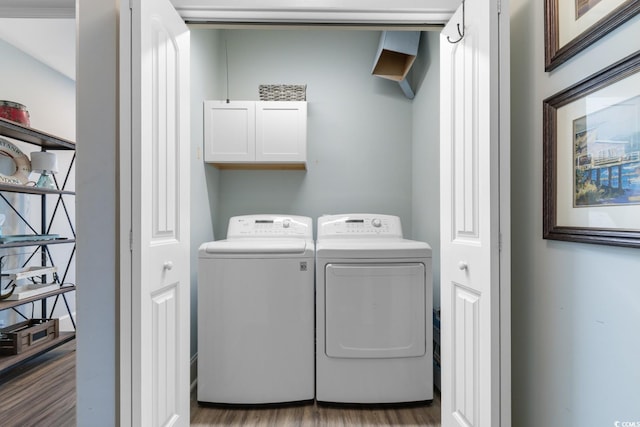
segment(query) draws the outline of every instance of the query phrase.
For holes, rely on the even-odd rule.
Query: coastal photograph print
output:
[[[640,108],[640,95],[607,107],[590,115],[578,118],[573,121],[574,149],[574,207],[582,207],[608,205],[640,204],[640,142],[638,138],[638,127]]]
[[[640,12],[640,0],[545,0],[545,71],[551,71],[560,65]]]
[[[543,180],[543,238],[548,239],[636,247],[640,247],[640,52],[624,59],[555,95],[543,101]]]

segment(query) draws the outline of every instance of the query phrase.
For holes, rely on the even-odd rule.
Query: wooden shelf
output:
[[[32,296],[34,297],[25,298],[21,300],[6,300],[0,301],[0,311],[8,309],[22,305],[28,303],[41,300],[45,298],[52,297],[57,295],[62,294],[76,290],[76,286],[65,286],[56,290]],[[4,289],[3,293],[7,291]]]
[[[303,163],[262,163],[258,162],[236,163],[210,162],[217,168],[223,170],[296,170],[305,171],[307,166]]]
[[[61,194],[66,195],[75,195],[75,191],[57,190],[50,189],[28,186],[23,185],[1,184],[0,182],[0,191],[5,192],[22,193],[40,195],[57,195]]]
[[[47,149],[68,150],[75,150],[76,143],[47,133],[33,128],[29,127],[1,118],[0,119],[0,135],[6,136],[18,140],[43,147]]]
[[[0,373],[1,373],[19,363],[24,362],[45,353],[50,350],[74,339],[75,339],[75,332],[61,332],[56,339],[29,349],[17,355],[5,356],[0,356]]]
[[[56,244],[74,243],[76,239],[50,239],[46,240],[36,240],[26,241],[7,243],[0,243],[0,249],[17,247],[40,246],[44,246]]]

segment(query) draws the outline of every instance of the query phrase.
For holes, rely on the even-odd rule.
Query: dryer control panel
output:
[[[343,238],[347,237],[360,238],[403,238],[400,218],[396,216],[377,214],[345,214],[343,215],[327,215],[323,216],[318,219],[318,240],[325,238]]]
[[[227,239],[251,237],[251,238],[270,237],[304,238],[308,239],[312,239],[312,221],[310,217],[279,215],[244,215],[230,218],[227,233]]]

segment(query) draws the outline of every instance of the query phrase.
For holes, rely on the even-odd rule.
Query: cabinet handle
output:
[[[163,265],[163,269],[166,270],[171,270],[173,267],[173,262],[171,261],[165,261]]]
[[[463,270],[463,271],[468,269],[468,265],[467,262],[463,261],[459,261],[458,266],[459,270]]]

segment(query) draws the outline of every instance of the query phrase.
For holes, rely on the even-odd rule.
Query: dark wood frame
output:
[[[551,71],[584,49],[615,29],[634,16],[640,13],[640,0],[628,0],[612,11],[588,29],[571,40],[564,47],[559,47],[559,28],[561,24],[559,21],[558,5],[561,0],[545,0],[545,71]]]
[[[640,248],[640,230],[558,226],[556,222],[557,176],[557,160],[556,156],[557,140],[557,110],[561,107],[639,72],[640,72],[640,51],[639,51],[595,74],[548,98],[543,101],[543,238],[547,239],[600,244]]]

